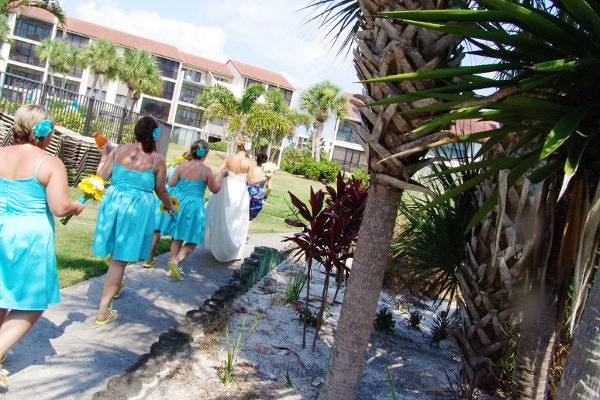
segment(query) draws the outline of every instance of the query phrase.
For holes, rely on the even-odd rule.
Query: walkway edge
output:
[[[221,287],[197,309],[188,311],[184,321],[173,326],[168,331],[161,334],[158,339],[150,348],[150,352],[139,357],[137,362],[120,375],[114,377],[109,380],[105,389],[95,393],[91,399],[95,400],[124,400],[139,396],[146,386],[156,382],[159,376],[169,375],[169,370],[177,367],[171,361],[181,352],[197,337],[201,336],[221,316],[227,305],[241,295],[245,293],[276,266],[285,259],[278,250],[267,247],[257,247],[250,256],[244,260],[239,270],[235,271],[228,284]]]

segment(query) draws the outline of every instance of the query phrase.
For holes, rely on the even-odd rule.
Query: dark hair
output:
[[[201,139],[196,141],[191,145],[190,152],[191,159],[201,159],[207,156],[209,152],[209,145],[205,140]],[[205,151],[205,155],[203,157],[199,157],[197,154],[197,149],[202,147]]]
[[[259,166],[261,166],[268,161],[268,156],[264,153],[259,153],[256,158],[257,164]]]
[[[141,143],[143,151],[147,153],[150,153],[156,150],[156,143],[153,137],[153,131],[159,127],[158,122],[152,117],[148,116],[144,116],[138,120],[135,126],[134,132],[136,141]]]

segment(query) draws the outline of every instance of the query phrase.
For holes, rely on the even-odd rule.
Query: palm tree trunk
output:
[[[97,98],[97,88],[99,80],[99,75],[95,74],[94,73],[94,78],[92,86],[92,91],[91,96],[95,101]]]
[[[568,400],[572,399],[587,400],[600,399],[600,363],[598,362],[600,351],[600,274],[596,273],[594,286],[590,294],[577,329],[575,333],[571,350],[566,364],[564,368],[560,383],[557,391],[556,400]]]
[[[324,123],[317,120],[314,124],[313,136],[312,141],[313,139],[312,146],[313,158],[318,162],[320,161],[321,145],[321,140],[322,132],[324,128]]]
[[[551,361],[558,335],[557,317],[558,313],[558,304],[552,297],[554,290],[547,290],[542,293],[540,301],[530,302],[522,327],[522,331],[517,350],[517,364],[515,369],[514,390],[514,399],[546,400]],[[531,306],[537,304],[537,307]]]
[[[359,235],[352,269],[345,294],[342,308],[326,376],[326,382],[318,399],[323,400],[354,400],[363,368],[363,363],[373,326],[373,318],[358,318],[365,315],[374,316],[380,294],[384,273],[388,260],[389,249],[395,226],[401,191],[387,187],[376,180],[370,190]],[[343,370],[331,366],[344,366]]]

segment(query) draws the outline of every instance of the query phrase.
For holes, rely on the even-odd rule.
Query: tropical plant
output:
[[[55,87],[54,74],[62,75],[63,81],[62,87],[66,87],[66,74],[73,66],[77,65],[79,57],[79,49],[73,45],[57,39],[49,39],[42,41],[39,45],[35,47],[35,52],[41,62],[47,62],[49,66],[49,70],[50,84]]]
[[[376,314],[374,321],[374,328],[375,330],[389,334],[393,334],[395,326],[395,322],[393,318],[393,314],[387,306],[381,308]]]
[[[434,343],[438,343],[445,339],[449,336],[449,332],[450,318],[448,310],[443,310],[438,314],[437,314],[431,329],[431,338]]]
[[[154,57],[148,51],[141,49],[125,49],[123,56],[117,61],[117,77],[128,86],[128,91],[125,106],[126,108],[131,100],[130,109],[130,113],[133,111],[142,94],[147,94],[152,96],[156,96],[160,95],[163,89],[163,81],[161,77],[161,72]]]
[[[514,133],[514,141],[507,152],[485,161],[486,172],[466,186],[476,184],[505,170],[504,184],[509,188],[523,176],[535,183],[542,182],[543,188],[535,206],[536,224],[528,224],[527,236],[533,238],[531,254],[526,263],[526,307],[518,346],[514,390],[515,397],[542,399],[546,397],[550,363],[562,317],[568,312],[569,329],[574,332],[583,310],[597,246],[598,216],[595,211],[600,204],[597,179],[592,178],[597,170],[600,139],[596,115],[600,108],[600,98],[591,88],[599,76],[600,9],[596,1],[575,0],[555,3],[487,0],[479,2],[478,9],[438,11],[404,11],[385,14],[401,22],[442,32],[464,36],[475,49],[475,54],[485,57],[485,63],[477,61],[471,66],[420,71],[413,74],[399,74],[375,80],[379,82],[413,83],[432,79],[445,80],[446,86],[429,92],[421,91],[413,95],[423,99],[434,98],[444,100],[436,109],[448,110],[447,114],[417,128],[412,134],[426,138],[453,120],[468,117],[493,119],[501,123],[505,129],[483,135],[493,144]],[[596,377],[600,370],[595,360],[581,353],[584,346],[575,346],[566,367],[558,398],[597,398],[600,392]],[[501,190],[498,186],[487,199],[470,225],[475,225],[497,205]],[[581,343],[600,343],[600,321],[587,320],[597,329],[581,329]],[[489,96],[478,95],[474,89],[495,88]],[[485,72],[500,72],[496,77],[486,78],[479,75]],[[572,285],[574,293],[569,303],[568,290]],[[403,101],[402,96],[386,102]],[[430,112],[426,107],[415,112]]]
[[[98,82],[109,81],[117,77],[118,70],[117,65],[118,56],[117,52],[117,48],[115,44],[105,39],[97,38],[90,43],[82,52],[80,58],[82,67],[89,68],[94,75],[94,79],[92,85],[92,97],[96,99],[98,95]]]
[[[256,149],[267,148],[267,154],[271,160],[273,156],[273,144],[280,148],[284,139],[293,135],[297,127],[301,125],[307,125],[312,121],[310,116],[290,108],[285,100],[283,93],[280,89],[274,88],[264,93],[264,102],[258,102],[253,105],[252,110],[248,118],[246,126],[247,132],[251,134],[253,146]]]
[[[205,109],[204,116],[204,121],[225,120],[229,131],[234,141],[250,141],[246,128],[249,117],[259,99],[265,92],[265,87],[260,84],[252,84],[247,86],[242,94],[241,98],[237,99],[233,92],[226,87],[220,84],[213,84],[205,87],[197,100],[197,104]]]
[[[409,313],[409,317],[408,321],[411,328],[417,330],[421,330],[421,329],[420,325],[423,317],[422,313],[418,310],[414,310]]]
[[[410,113],[412,108],[435,104],[436,100],[419,101],[415,99],[400,104],[382,105],[373,104],[389,97],[424,89],[433,89],[438,82],[430,80],[416,85],[392,82],[384,84],[364,82],[361,98],[366,105],[359,109],[363,124],[352,123],[353,127],[369,148],[369,166],[372,178],[367,207],[354,257],[352,273],[347,286],[325,382],[319,398],[327,400],[350,400],[355,398],[372,327],[371,321],[375,313],[387,263],[390,243],[393,236],[401,193],[406,190],[424,191],[421,187],[411,182],[410,177],[428,162],[420,159],[430,143],[410,133],[434,114],[435,110],[426,116]],[[393,20],[376,17],[379,12],[406,9],[408,3],[398,0],[383,1],[369,0],[309,0],[309,7],[317,11],[314,17],[348,48],[353,45],[354,61],[359,79],[363,80],[404,72],[411,73],[421,70],[429,70],[438,66],[459,65],[461,58],[457,46],[458,37],[450,34],[434,34]],[[409,7],[417,9],[445,8],[446,1],[432,2],[412,2]],[[397,158],[389,158],[399,151],[403,153]]]
[[[327,197],[323,191],[314,192],[312,187],[309,206],[289,192],[296,214],[304,221],[297,221],[297,225],[303,228],[302,232],[287,238],[283,241],[292,243],[297,246],[292,250],[297,256],[302,255],[307,264],[306,289],[306,295],[303,309],[310,312],[310,286],[312,274],[312,266],[314,261],[320,262],[325,271],[325,275],[319,310],[316,319],[316,330],[313,340],[313,350],[315,349],[317,337],[322,326],[325,311],[328,304],[329,287],[331,276],[335,277],[336,291],[333,297],[334,303],[341,286],[348,276],[349,270],[347,263],[353,256],[354,249],[366,202],[367,191],[361,188],[360,182],[355,180],[345,181],[341,173],[337,177],[337,188],[327,187]],[[305,319],[302,347],[305,348],[307,324]]]
[[[333,115],[340,119],[344,118],[347,113],[347,99],[343,94],[341,89],[330,81],[324,81],[315,84],[307,89],[302,95],[300,102],[301,108],[311,116],[313,120],[312,143],[312,155],[316,161],[320,161],[320,146],[323,128],[328,119]]]

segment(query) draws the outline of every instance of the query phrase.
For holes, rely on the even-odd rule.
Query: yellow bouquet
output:
[[[105,182],[103,178],[97,175],[89,175],[89,176],[80,181],[77,187],[82,191],[82,195],[78,201],[82,204],[86,204],[87,200],[93,199],[100,202],[105,190]],[[61,224],[66,225],[71,218],[71,216],[68,216],[61,219]]]
[[[174,196],[170,196],[170,199],[173,204],[176,213],[179,209],[179,203],[178,199]],[[166,207],[164,203],[161,202],[160,207],[159,207],[161,212],[166,213],[170,212],[169,211]]]

